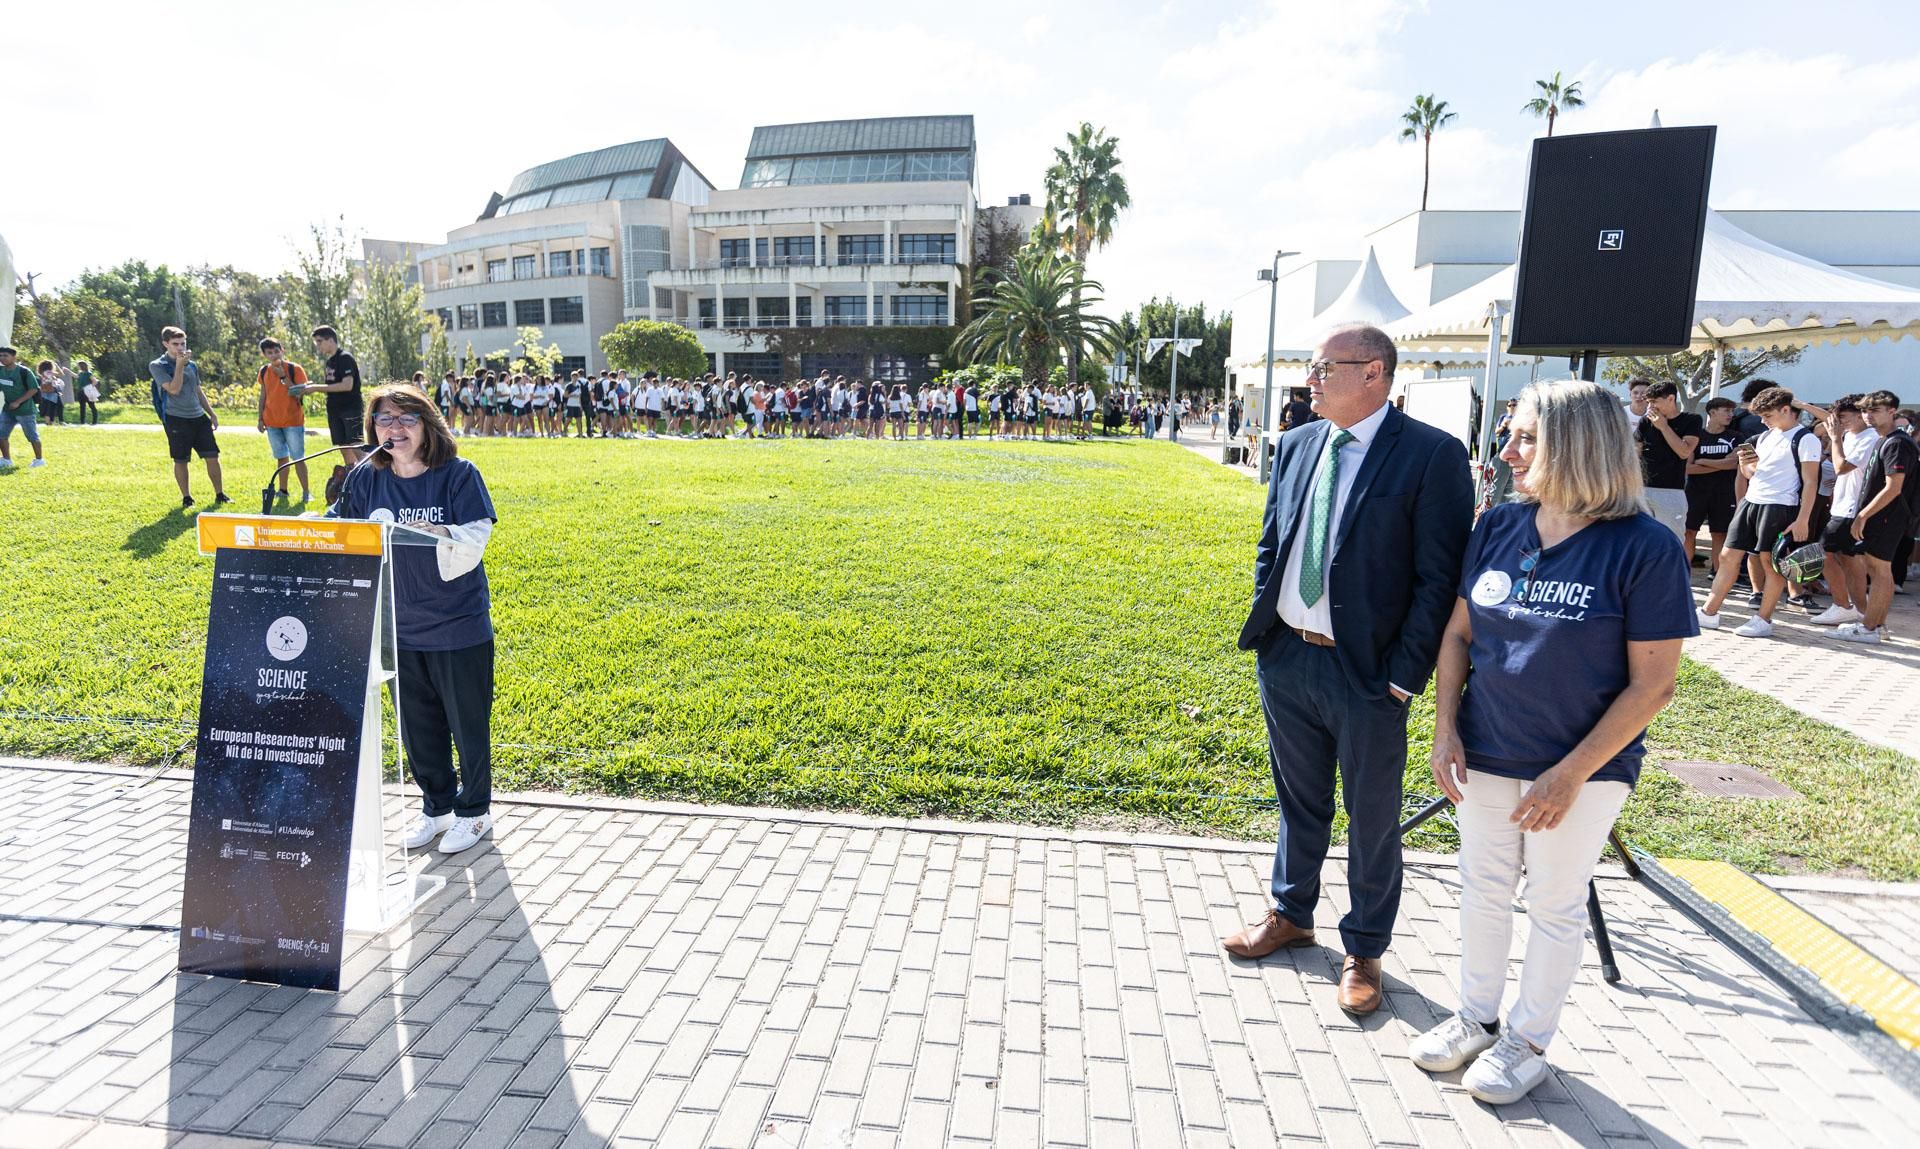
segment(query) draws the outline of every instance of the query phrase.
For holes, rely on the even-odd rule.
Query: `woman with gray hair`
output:
[[[1590,381],[1536,383],[1521,393],[1501,457],[1512,468],[1516,501],[1488,509],[1474,529],[1437,666],[1432,773],[1459,811],[1462,951],[1459,1011],[1410,1045],[1410,1058],[1428,1072],[1447,1072],[1473,1060],[1462,1080],[1473,1096],[1496,1106],[1519,1101],[1550,1072],[1543,1057],[1581,962],[1587,887],[1607,835],[1640,773],[1647,724],[1672,698],[1683,639],[1697,634],[1686,555],[1672,532],[1646,512],[1639,461],[1622,408],[1609,393]],[[1517,997],[1503,1024],[1500,1018],[1513,926],[1512,898],[1524,867],[1529,934]]]

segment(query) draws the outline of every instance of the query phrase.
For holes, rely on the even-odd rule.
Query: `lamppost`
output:
[[[1276,250],[1271,268],[1258,270],[1258,280],[1270,282],[1269,323],[1262,402],[1256,441],[1259,481],[1264,485],[1269,481],[1270,465],[1266,437],[1271,421],[1274,346],[1277,303],[1278,264],[1282,258],[1301,253]]]

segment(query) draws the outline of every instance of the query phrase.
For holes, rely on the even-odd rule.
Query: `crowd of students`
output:
[[[1189,417],[1193,407],[1115,390],[1103,402],[1089,385],[1022,385],[981,388],[962,381],[910,385],[820,373],[815,379],[792,382],[769,381],[734,372],[683,379],[647,372],[605,371],[595,374],[575,370],[565,378],[492,371],[466,376],[450,372],[435,384],[416,374],[415,383],[428,393],[456,437],[594,437],[954,439],[985,435],[997,438],[1051,440],[1077,438],[1124,429],[1151,437],[1163,425],[1177,438],[1180,418]]]

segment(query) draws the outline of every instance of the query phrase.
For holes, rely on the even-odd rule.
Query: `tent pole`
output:
[[[1710,372],[1709,398],[1718,398],[1723,376],[1724,344],[1716,340],[1713,345]]]
[[[1480,504],[1492,479],[1491,452],[1495,422],[1494,407],[1497,400],[1497,383],[1503,322],[1507,310],[1503,301],[1494,301],[1489,306],[1489,338],[1483,392],[1481,419],[1478,435],[1476,507]]]

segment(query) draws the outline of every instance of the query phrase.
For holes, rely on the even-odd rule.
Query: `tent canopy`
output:
[[[1920,291],[1839,269],[1768,243],[1742,230],[1714,211],[1708,213],[1690,349],[1702,352],[1716,347],[1751,349],[1920,336]],[[1387,332],[1406,353],[1455,356],[1476,351],[1484,357],[1489,307],[1497,303],[1511,309],[1516,269],[1511,266],[1452,296],[1386,326]]]
[[[1277,333],[1273,342],[1274,363],[1304,364],[1310,361],[1326,333],[1339,326],[1361,323],[1384,327],[1409,315],[1410,311],[1393,293],[1380,269],[1374,250],[1370,247],[1362,265],[1339,296],[1307,322]]]

